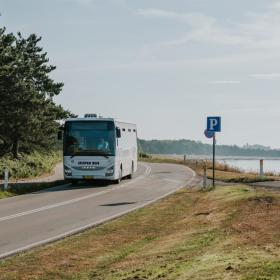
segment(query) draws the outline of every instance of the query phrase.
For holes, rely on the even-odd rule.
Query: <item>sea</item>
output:
[[[280,175],[280,158],[275,158],[247,157],[221,157],[217,156],[216,160],[221,163],[224,163],[232,167],[236,167],[241,170],[247,172],[259,172],[260,170],[260,162],[261,158],[263,160],[263,164],[264,172],[271,172]],[[212,160],[212,156],[202,156],[187,155],[185,156],[189,159],[195,159]],[[168,155],[168,156],[182,159],[185,155]]]
[[[217,161],[228,164],[229,166],[236,167],[241,170],[244,171],[248,172],[252,171],[255,172],[259,172],[260,168],[260,159],[253,158],[239,159],[225,159],[227,158],[219,159],[218,157]],[[263,168],[264,172],[271,172],[276,174],[280,174],[280,159],[278,158],[273,159],[269,158],[263,158]]]

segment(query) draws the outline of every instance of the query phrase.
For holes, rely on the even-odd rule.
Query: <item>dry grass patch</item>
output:
[[[100,280],[165,279],[279,279],[280,271],[280,218],[280,195],[274,192],[255,190],[247,186],[219,187],[210,192],[184,189],[169,197],[159,202],[89,231],[3,261],[0,265],[0,279],[93,279]]]
[[[256,173],[240,172],[225,171],[221,170],[216,170],[215,175],[215,176],[217,180],[231,183],[251,183],[258,182],[271,181],[275,181],[280,180],[280,177],[275,175],[276,176],[268,176],[268,175],[261,177]],[[212,178],[212,169],[208,169],[207,172],[207,176],[208,178]]]

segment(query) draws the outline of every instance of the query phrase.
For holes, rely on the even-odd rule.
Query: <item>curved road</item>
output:
[[[193,171],[184,166],[171,164],[149,164],[139,163],[139,167],[137,172],[132,180],[124,180],[120,185],[96,184],[82,184],[75,186],[65,185],[30,194],[4,199],[0,200],[0,259],[39,245],[54,241],[117,217],[136,209],[144,206],[166,196],[184,186],[192,186],[198,183],[199,179]]]

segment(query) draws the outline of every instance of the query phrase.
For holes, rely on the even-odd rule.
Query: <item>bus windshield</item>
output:
[[[114,122],[110,121],[69,121],[65,123],[64,151],[64,155],[69,156],[81,155],[90,156],[111,156],[115,155],[115,127]]]

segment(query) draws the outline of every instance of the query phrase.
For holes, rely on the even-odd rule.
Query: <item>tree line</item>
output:
[[[47,150],[55,144],[57,132],[59,125],[58,120],[69,117],[71,113],[55,103],[53,99],[55,96],[59,95],[63,87],[63,83],[54,81],[50,76],[51,72],[57,68],[50,64],[47,54],[39,44],[42,39],[35,34],[31,34],[25,39],[19,31],[17,34],[7,33],[6,28],[0,28],[0,155],[11,153],[14,158],[18,158],[19,153],[28,153],[38,149]]]
[[[202,142],[183,139],[181,140],[147,140],[139,139],[139,151],[143,153],[156,154],[168,154],[205,155],[212,155],[212,145],[202,143]],[[267,149],[257,148],[243,148],[236,145],[228,146],[230,145],[216,145],[216,154],[219,156],[245,156],[274,157],[280,157],[280,150]]]

